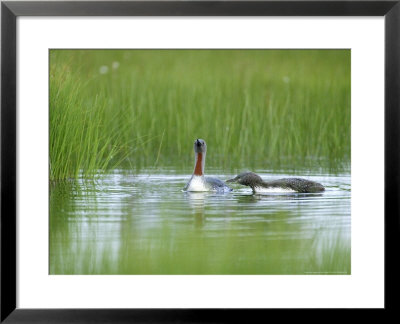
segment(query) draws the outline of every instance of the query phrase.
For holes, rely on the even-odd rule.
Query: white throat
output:
[[[195,175],[192,175],[192,177],[189,182],[186,189],[188,191],[196,192],[209,191],[209,189],[206,183],[205,179],[203,175],[199,176]]]

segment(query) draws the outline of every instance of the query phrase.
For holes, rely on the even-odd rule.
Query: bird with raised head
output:
[[[196,139],[194,143],[195,161],[195,165],[193,173],[191,178],[183,190],[188,191],[211,191],[228,192],[233,190],[228,186],[222,181],[216,178],[212,177],[206,177],[204,174],[205,164],[205,160],[207,149],[206,142],[202,139]]]

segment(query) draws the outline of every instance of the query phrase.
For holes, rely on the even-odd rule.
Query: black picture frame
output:
[[[400,153],[400,6],[400,0],[394,1],[129,1],[51,2],[21,2],[5,1],[1,3],[1,316],[0,321],[6,323],[80,323],[99,322],[103,323],[182,322],[237,322],[244,318],[265,318],[266,312],[280,312],[279,310],[263,309],[140,309],[22,309],[16,308],[17,293],[16,288],[16,213],[17,209],[16,156],[16,45],[17,38],[16,19],[20,16],[384,16],[385,21],[385,189],[385,306],[383,310],[376,310],[381,317],[382,312],[395,311],[398,305],[395,298],[399,281],[398,270],[393,264],[399,255],[400,207],[399,189],[400,185],[399,159]],[[293,310],[300,315],[309,317],[309,310]]]

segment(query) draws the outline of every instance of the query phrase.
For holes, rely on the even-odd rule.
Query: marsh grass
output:
[[[50,176],[52,180],[93,176],[100,170],[106,170],[118,166],[136,170],[145,167],[186,167],[193,164],[193,140],[204,137],[208,145],[207,166],[228,169],[321,169],[333,171],[348,167],[350,160],[350,50],[50,50]]]

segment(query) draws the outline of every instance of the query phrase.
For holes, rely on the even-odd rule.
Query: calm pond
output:
[[[338,174],[300,174],[296,175],[322,183],[327,187],[323,194],[283,194],[253,195],[250,188],[232,184],[234,191],[230,193],[188,193],[181,190],[190,178],[190,173],[167,170],[149,170],[136,174],[121,169],[105,174],[95,181],[82,181],[50,183],[50,274],[351,274],[351,190],[350,173]],[[294,175],[256,170],[263,179],[275,179]],[[209,169],[206,174],[226,180],[236,174]]]

